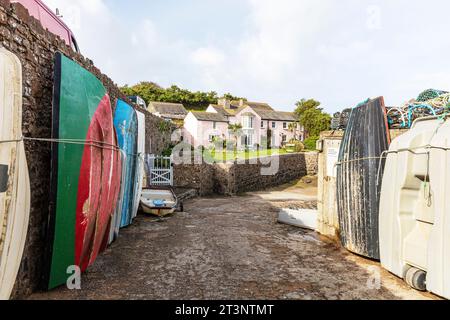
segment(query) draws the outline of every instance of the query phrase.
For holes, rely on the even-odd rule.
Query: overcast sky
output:
[[[450,64],[448,60],[450,52],[450,1],[442,0],[415,1],[399,0],[147,0],[43,0],[53,9],[58,7],[77,37],[82,53],[92,59],[99,68],[119,84],[134,84],[140,81],[153,81],[163,86],[177,85],[192,90],[214,90],[220,94],[228,92],[256,101],[268,102],[275,108],[288,111],[293,110],[295,102],[302,98],[314,98],[320,101],[328,112],[334,112],[355,105],[369,97],[384,95],[387,105],[395,105],[416,97],[425,88],[450,89]]]

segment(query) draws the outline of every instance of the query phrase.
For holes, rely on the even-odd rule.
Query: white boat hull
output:
[[[171,214],[175,212],[178,205],[178,201],[174,193],[170,190],[147,189],[143,189],[141,199],[141,208],[144,213],[159,216],[166,216]],[[153,201],[159,201],[164,201],[164,205],[159,206]]]
[[[23,141],[19,141],[22,136],[22,70],[20,61],[15,55],[3,48],[0,48],[0,166],[3,168],[0,173],[0,184],[4,184],[0,188],[0,300],[9,299],[13,289],[21,262],[26,239],[29,220],[30,204],[30,185],[24,145]]]

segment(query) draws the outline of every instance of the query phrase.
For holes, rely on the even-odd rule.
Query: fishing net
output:
[[[437,98],[442,95],[447,93],[449,93],[441,90],[431,89],[427,89],[429,90],[426,90],[419,95],[417,99],[418,102],[424,102]]]
[[[416,119],[428,116],[437,116],[447,114],[450,110],[450,93],[434,90],[433,94],[430,89],[421,94],[422,99],[412,100],[399,107],[387,108],[387,113],[389,125],[391,129],[406,128],[410,128]],[[427,95],[434,98],[422,101]]]

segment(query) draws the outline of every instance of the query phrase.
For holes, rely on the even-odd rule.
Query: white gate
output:
[[[146,162],[148,182],[149,186],[173,186],[173,162],[171,157],[167,157],[151,155],[146,155]]]

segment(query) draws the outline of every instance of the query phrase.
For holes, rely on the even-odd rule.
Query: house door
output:
[[[242,146],[247,147],[252,147],[253,145],[253,134],[248,132],[242,136]]]

